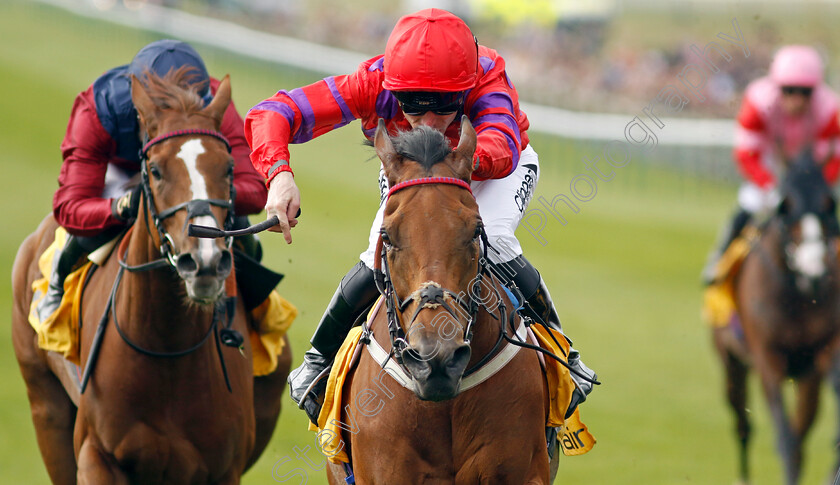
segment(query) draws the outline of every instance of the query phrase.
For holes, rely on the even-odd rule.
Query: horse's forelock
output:
[[[145,71],[142,80],[148,95],[157,106],[162,109],[172,109],[181,111],[185,113],[199,113],[205,106],[200,92],[206,89],[207,83],[194,83],[195,78],[199,75],[197,69],[192,66],[183,66],[175,70],[171,70],[165,76],[160,76],[149,70]]]
[[[452,149],[448,141],[444,135],[438,131],[428,126],[420,126],[409,131],[400,132],[393,140],[395,149],[400,156],[418,162],[428,170],[434,165],[442,161],[452,153]]]

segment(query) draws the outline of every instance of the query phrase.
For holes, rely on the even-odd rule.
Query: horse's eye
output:
[[[384,244],[386,244],[390,245],[391,241],[389,236],[387,232],[383,229],[380,232],[381,238]]]
[[[151,165],[149,170],[151,174],[156,180],[160,180],[162,177],[161,173],[159,169],[156,165]]]
[[[234,173],[234,165],[232,161],[228,166],[226,176],[230,178],[233,177]]]
[[[483,225],[480,221],[476,226],[475,233],[474,231],[473,239],[477,239],[480,238],[483,232]]]

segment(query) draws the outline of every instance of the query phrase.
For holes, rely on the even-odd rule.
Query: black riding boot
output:
[[[64,245],[58,254],[54,255],[47,293],[38,304],[37,309],[39,320],[43,321],[55,312],[59,307],[64,294],[64,282],[66,278],[72,271],[79,261],[86,253],[85,249],[79,244],[78,238],[72,235],[68,235]]]
[[[513,280],[522,293],[527,303],[521,311],[536,322],[546,324],[548,327],[563,333],[562,326],[549,292],[538,271],[524,256],[520,255],[505,265],[514,272]],[[597,379],[596,374],[581,361],[579,352],[571,347],[567,361],[571,369],[571,376],[577,385],[565,417],[570,416],[578,405],[584,401],[593,388],[593,381]],[[570,344],[571,340],[566,337]]]
[[[68,234],[63,248],[54,255],[51,275],[47,293],[39,303],[37,309],[39,319],[43,321],[58,309],[64,294],[64,282],[66,278],[78,265],[82,258],[112,239],[124,229],[121,227],[115,227],[104,231],[98,235],[89,237],[81,237]]]
[[[751,218],[751,214],[743,209],[739,208],[724,228],[718,239],[713,250],[709,255],[701,275],[703,283],[707,286],[716,283],[717,274],[716,273],[718,262],[729,246],[740,234]]]
[[[357,320],[368,307],[374,303],[379,294],[375,284],[374,273],[363,262],[359,262],[343,278],[319,323],[311,340],[312,348],[305,353],[302,365],[291,372],[288,379],[291,397],[307,414],[312,422],[316,424],[326,388],[326,372],[349,331]]]

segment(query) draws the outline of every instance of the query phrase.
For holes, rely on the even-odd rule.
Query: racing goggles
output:
[[[402,110],[404,114],[412,116],[420,116],[430,111],[437,115],[449,115],[457,112],[463,108],[466,93],[464,91],[454,92],[434,92],[412,91],[394,91],[393,93],[399,102]]]
[[[804,97],[810,97],[813,91],[813,88],[808,86],[782,86],[781,88],[783,95],[801,95]]]

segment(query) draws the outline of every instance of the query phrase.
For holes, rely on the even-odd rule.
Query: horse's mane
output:
[[[183,66],[175,70],[171,70],[162,77],[149,70],[145,71],[141,80],[146,88],[148,94],[152,100],[159,108],[177,110],[188,114],[199,113],[204,107],[204,101],[199,93],[204,91],[207,87],[207,82],[194,83],[195,78],[200,74],[194,66]]]
[[[410,131],[401,131],[391,138],[395,151],[401,156],[419,163],[428,170],[434,165],[444,160],[453,151],[448,141],[442,133],[428,126],[420,126]],[[365,140],[365,145],[374,146],[370,140]]]

